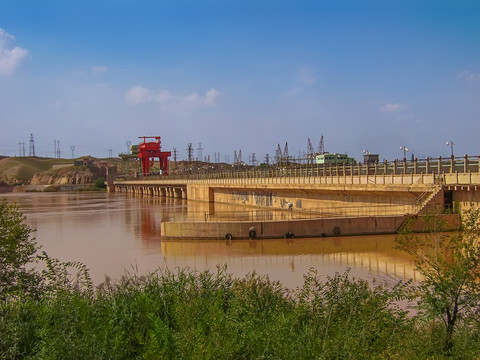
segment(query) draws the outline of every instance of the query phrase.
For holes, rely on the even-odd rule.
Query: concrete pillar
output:
[[[117,167],[115,166],[111,167],[107,167],[106,169],[106,173],[107,191],[110,192],[115,192],[115,187],[113,183],[115,179],[117,176]]]
[[[182,187],[181,192],[182,199],[187,199],[187,191],[184,187],[183,189]]]

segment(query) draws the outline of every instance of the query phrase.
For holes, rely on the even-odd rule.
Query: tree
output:
[[[63,262],[49,256],[44,252],[38,253],[41,247],[37,245],[36,240],[32,236],[33,230],[24,222],[25,218],[15,205],[9,205],[4,199],[0,204],[0,301],[6,301],[31,296],[39,298],[47,293],[53,293],[64,290],[72,291],[81,289],[91,294],[93,290],[93,285],[87,268],[84,264],[75,261]],[[43,271],[37,271],[34,267],[38,263],[42,263]],[[72,271],[76,273],[72,277]]]
[[[30,266],[37,261],[37,251],[40,249],[32,235],[33,230],[24,223],[25,218],[16,206],[7,204],[6,200],[0,201],[0,302],[10,298],[15,298],[25,295],[31,295],[37,293],[41,278],[38,272]]]
[[[438,216],[433,215],[425,218],[425,226],[426,234],[415,235],[409,226],[397,239],[397,248],[413,255],[416,269],[421,274],[422,278],[417,288],[420,298],[418,307],[431,317],[441,320],[445,327],[445,335],[444,346],[446,351],[450,351],[453,345],[453,337],[454,331],[459,322],[470,322],[477,316],[480,303],[480,251],[479,242],[480,228],[479,224],[480,216],[480,210],[467,210],[462,217],[462,228],[460,232],[450,233],[443,233],[444,223]]]

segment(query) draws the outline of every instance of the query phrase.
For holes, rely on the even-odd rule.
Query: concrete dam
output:
[[[480,200],[480,158],[466,156],[461,158],[429,159],[422,161],[399,161],[370,164],[358,164],[329,166],[309,165],[268,168],[256,168],[246,171],[233,171],[183,176],[175,175],[109,179],[109,190],[137,195],[184,199],[188,199],[191,216],[186,219],[162,223],[162,239],[230,239],[255,237],[259,238],[306,237],[394,233],[405,223],[406,219],[427,214],[437,214],[443,216],[451,228],[458,227],[460,213],[470,208],[477,208]]]

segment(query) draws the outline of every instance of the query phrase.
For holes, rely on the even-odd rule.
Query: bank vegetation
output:
[[[352,278],[347,272],[330,277],[323,276],[312,269],[305,277],[304,285],[294,290],[287,290],[279,283],[254,273],[235,279],[224,266],[213,272],[198,272],[186,269],[160,270],[145,276],[127,274],[115,281],[108,278],[100,285],[94,286],[85,265],[73,262],[62,262],[42,253],[18,209],[0,201],[0,358],[5,359],[478,359],[480,352],[480,324],[475,284],[478,265],[468,244],[457,254],[452,255],[452,241],[442,238],[416,247],[413,240],[416,235],[406,232],[399,240],[399,246],[415,255],[424,254],[416,265],[433,272],[429,278],[424,272],[426,281],[418,284],[409,281],[392,284],[378,284]],[[466,224],[471,227],[468,238],[475,239],[476,225]],[[448,316],[456,310],[453,325],[448,322]],[[460,260],[468,267],[457,268]],[[44,270],[34,268],[40,261]],[[461,244],[465,236],[459,235]],[[416,308],[412,312],[408,304]]]

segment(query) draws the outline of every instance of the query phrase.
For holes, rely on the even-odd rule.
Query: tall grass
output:
[[[436,348],[435,333],[438,329],[430,323],[408,315],[394,303],[406,293],[403,285],[392,288],[381,286],[373,287],[364,281],[350,279],[348,273],[328,278],[322,282],[314,271],[306,275],[303,287],[294,291],[287,291],[278,283],[253,273],[242,279],[233,278],[223,267],[215,273],[184,270],[170,271],[159,271],[146,277],[125,276],[117,283],[108,279],[93,292],[89,283],[77,284],[38,299],[26,298],[21,301],[4,302],[0,307],[0,357],[4,359],[264,359],[371,359],[442,358],[441,347]],[[459,358],[476,358],[480,350],[477,328],[458,335],[464,340],[458,342]]]

